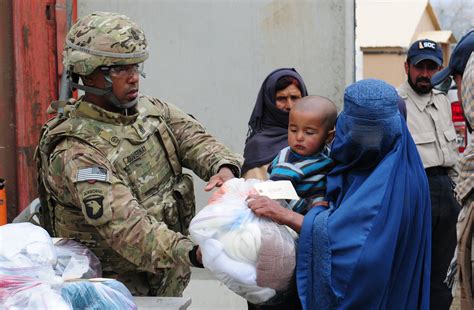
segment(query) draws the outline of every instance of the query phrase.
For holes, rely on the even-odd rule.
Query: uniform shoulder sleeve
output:
[[[213,175],[217,173],[220,167],[225,165],[233,167],[233,171],[240,175],[240,171],[242,158],[220,142],[213,136],[207,132],[203,125],[193,117],[183,111],[175,105],[163,102],[157,102],[157,106],[163,107],[165,119],[176,141],[182,166],[192,170],[202,179],[207,181]]]

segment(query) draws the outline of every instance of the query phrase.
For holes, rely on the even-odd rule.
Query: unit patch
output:
[[[93,195],[86,197],[82,200],[85,206],[87,216],[92,219],[98,219],[102,216],[104,211],[103,208],[103,203],[104,197],[101,195]]]

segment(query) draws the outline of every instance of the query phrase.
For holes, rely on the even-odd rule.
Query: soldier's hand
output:
[[[202,253],[200,248],[199,245],[195,245],[191,251],[189,252],[189,256],[191,263],[194,267],[203,268],[204,268],[203,264],[202,263]]]
[[[226,181],[235,177],[231,170],[227,167],[223,166],[219,169],[219,172],[210,178],[209,182],[207,184],[204,189],[205,191],[209,191],[216,187],[219,187],[223,185]]]
[[[201,249],[199,246],[196,251],[196,258],[199,263],[202,264],[202,254]]]

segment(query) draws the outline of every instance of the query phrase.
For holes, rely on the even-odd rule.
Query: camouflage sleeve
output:
[[[181,160],[183,166],[194,171],[199,177],[206,181],[212,176],[217,173],[220,167],[224,165],[228,165],[234,167],[230,170],[237,171],[240,176],[241,163],[242,159],[223,144],[217,141],[213,136],[206,132],[203,126],[197,121],[174,105],[161,102],[157,100],[154,102],[158,105],[166,112],[165,117],[177,141]]]
[[[145,270],[153,272],[158,268],[166,268],[178,265],[192,265],[188,256],[194,245],[188,238],[171,230],[163,223],[148,215],[146,209],[141,206],[133,195],[130,189],[115,175],[113,167],[103,155],[91,147],[73,139],[67,139],[57,146],[51,157],[51,161],[48,182],[60,198],[64,197],[64,203],[74,205],[81,209],[87,223],[94,226],[104,238],[109,246],[125,258]]]

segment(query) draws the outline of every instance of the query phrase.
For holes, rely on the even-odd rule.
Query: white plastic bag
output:
[[[57,253],[57,261],[54,267],[56,274],[60,275],[64,280],[77,279],[81,278],[85,279],[102,277],[102,271],[100,262],[96,255],[92,251],[82,244],[70,239],[60,239],[53,242]]]
[[[125,285],[118,281],[113,279],[102,279],[98,280],[92,279],[90,280],[81,280],[73,282],[66,282],[61,289],[61,295],[68,304],[70,304],[73,309],[96,309],[119,310],[125,309],[130,310],[138,309],[133,301],[133,297]]]
[[[57,310],[70,309],[136,309],[132,296],[126,287],[116,280],[108,279],[97,282],[79,279],[79,278],[101,277],[101,269],[99,260],[91,251],[81,244],[72,240],[61,240],[54,245],[52,240],[44,229],[29,223],[7,224],[0,227],[0,310],[27,309],[53,309]],[[75,282],[67,282],[73,278]]]
[[[257,304],[265,303],[275,296],[279,290],[283,292],[290,286],[295,266],[295,247],[293,238],[286,228],[267,219],[257,217],[247,206],[246,199],[253,189],[253,185],[262,181],[256,180],[231,179],[212,195],[207,206],[200,211],[192,220],[190,226],[190,234],[192,239],[200,245],[203,256],[203,265],[230,289],[252,303]],[[261,255],[261,249],[265,249],[265,255]],[[265,286],[258,285],[263,282]]]
[[[44,309],[67,310],[72,309],[68,303],[63,299],[57,290],[53,289],[49,283],[45,283],[40,280],[24,275],[8,275],[0,274],[0,309],[17,310],[15,309],[29,310]]]
[[[53,265],[56,261],[57,258],[53,243],[48,233],[41,227],[28,223],[17,223],[0,226],[0,256],[12,263],[11,267],[15,266],[20,267],[28,267],[42,265]]]

